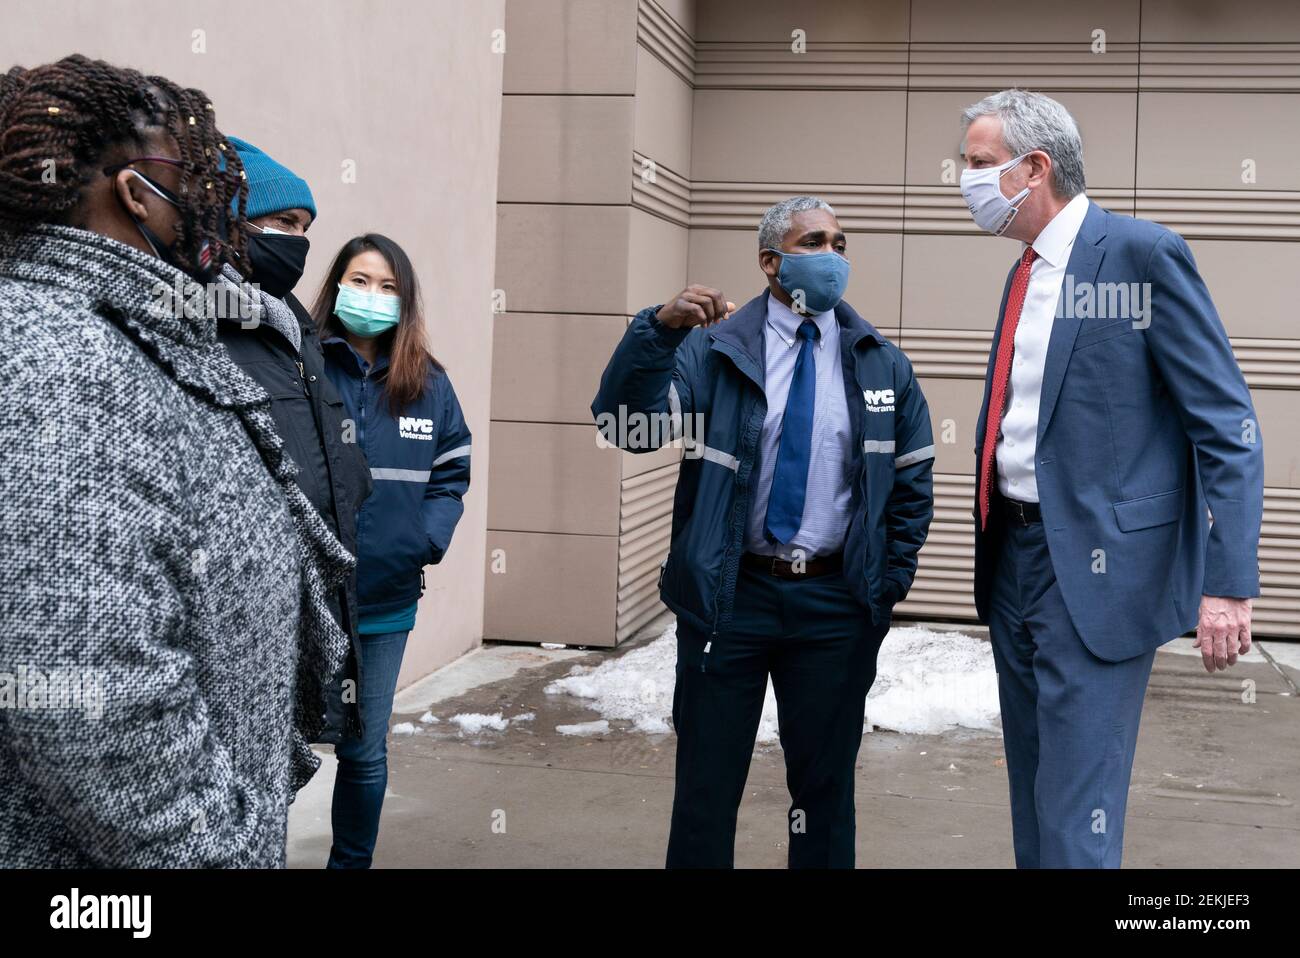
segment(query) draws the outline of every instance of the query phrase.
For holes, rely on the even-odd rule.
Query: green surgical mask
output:
[[[365,338],[373,338],[394,327],[400,321],[400,298],[395,295],[366,292],[339,284],[334,313],[346,328],[355,335]]]

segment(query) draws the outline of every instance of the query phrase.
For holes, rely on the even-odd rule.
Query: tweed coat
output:
[[[193,294],[187,277],[158,259],[95,233],[61,225],[0,231],[0,740],[0,865],[72,867],[283,867],[288,804],[319,764],[307,744],[321,731],[324,683],[342,664],[349,642],[328,611],[327,595],[346,579],[354,563],[298,489],[269,411],[269,396],[234,364],[217,340],[213,303]]]

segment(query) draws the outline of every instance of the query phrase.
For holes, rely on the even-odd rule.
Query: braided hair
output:
[[[19,228],[39,223],[74,224],[83,188],[95,180],[113,150],[145,150],[150,134],[168,133],[177,145],[181,176],[178,193],[181,233],[174,248],[181,262],[196,262],[206,243],[216,263],[234,263],[244,254],[245,236],[239,224],[244,220],[247,188],[239,156],[216,128],[213,107],[203,91],[182,88],[162,76],[149,76],[77,54],[30,70],[15,66],[0,77],[0,223]],[[237,217],[230,214],[237,200]]]

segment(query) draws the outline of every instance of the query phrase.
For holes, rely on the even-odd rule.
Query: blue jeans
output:
[[[335,752],[338,764],[332,802],[333,841],[327,868],[369,868],[377,838],[380,818],[387,782],[387,735],[397,680],[409,631],[359,636],[362,677],[358,700],[365,733],[360,739],[348,738],[336,745]]]

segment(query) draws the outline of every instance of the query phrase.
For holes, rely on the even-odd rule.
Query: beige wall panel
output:
[[[805,31],[810,48],[819,43],[880,42],[906,42],[908,38],[908,0],[874,0],[868,3],[790,3],[786,0],[702,0],[697,13],[698,31],[695,36],[697,41],[752,42],[768,42],[791,43],[791,32],[797,28]]]
[[[484,638],[531,642],[556,642],[574,645],[610,646],[614,645],[618,559],[617,537],[503,532],[493,531],[488,534],[488,567],[486,573],[486,606],[484,616]],[[492,553],[503,549],[506,573],[493,573],[490,566]]]
[[[657,164],[686,177],[690,176],[691,146],[692,91],[684,81],[642,46],[637,47],[637,93],[635,101],[635,125],[634,148]],[[626,175],[627,151],[620,158]]]
[[[1059,43],[1077,41],[1085,50],[1092,44],[1092,30],[1105,29],[1107,42],[1135,42],[1138,38],[1138,5],[1130,0],[1092,0],[1086,4],[1074,0],[1046,0],[1038,3],[1022,16],[999,16],[988,6],[949,0],[913,0],[911,38],[914,43],[949,42],[962,44]]]
[[[689,237],[687,229],[638,209],[629,210],[630,228],[624,240],[627,250],[627,296],[624,306],[629,317],[651,305],[661,304],[684,288],[687,282],[687,257]]]
[[[903,170],[906,94],[899,92],[873,91],[698,90],[695,99],[692,179],[740,182],[859,183],[900,183]]]
[[[845,298],[861,315],[888,336],[896,337],[898,326],[901,265],[901,241],[898,235],[848,233],[848,254],[853,266]],[[716,286],[733,302],[742,304],[766,289],[766,278],[758,266],[757,221],[753,231],[729,230],[692,230],[689,269],[690,282]]]
[[[1300,39],[1300,6],[1292,0],[1255,0],[1249,3],[1220,2],[1216,0],[1142,0],[1142,41],[1147,42],[1187,42],[1210,43],[1256,42],[1263,43],[1296,42]]]
[[[505,292],[506,308],[513,311],[610,314],[624,312],[626,303],[628,207],[554,206],[523,204],[499,204],[497,208],[497,287]]]
[[[1261,190],[1300,190],[1300,120],[1300,94],[1226,93],[1142,93],[1140,138],[1138,154],[1138,185],[1142,188],[1175,188]],[[1243,184],[1243,162],[1248,159],[1255,161],[1255,183]]]
[[[598,447],[595,425],[518,423],[497,421],[492,426],[492,459],[490,483],[495,486],[488,513],[488,528],[495,530],[565,533],[614,536],[618,534],[619,479],[622,453],[616,449]]]
[[[1293,390],[1253,389],[1252,396],[1259,419],[1265,452],[1265,486],[1300,489],[1300,392]]]
[[[503,98],[501,158],[497,200],[502,202],[615,204],[628,202],[630,194],[626,158],[631,149],[634,103],[631,97],[603,96],[507,96]]]
[[[1116,92],[1051,92],[1071,113],[1079,126],[1084,146],[1086,178],[1089,187],[1128,188],[1133,187],[1136,94]],[[961,111],[994,90],[974,91],[911,92],[907,127],[907,183],[922,186],[943,186],[944,160],[955,161],[958,175],[964,166],[960,157],[962,138]],[[1142,114],[1145,124],[1148,96],[1144,94]]]
[[[508,0],[505,21],[507,43],[504,61],[504,88],[506,93],[579,94],[632,94],[635,88],[636,0]]]
[[[919,381],[929,408],[936,452],[934,471],[939,474],[972,475],[975,470],[974,452],[976,429],[983,391],[983,379],[952,379],[920,376]],[[951,442],[944,441],[948,431],[945,422],[952,421]]]
[[[1296,304],[1300,302],[1300,248],[1294,243],[1246,242],[1222,240],[1196,240],[1189,243],[1201,274],[1206,283],[1229,335],[1235,337],[1300,338],[1300,325]]]
[[[969,235],[911,235],[904,238],[902,299],[904,345],[908,328],[983,330],[990,331],[995,327],[1005,281],[1019,254],[1020,244],[1001,237],[973,234]]]
[[[495,420],[592,424],[590,407],[602,372],[626,327],[626,317],[515,313],[496,318],[493,351],[492,415]]]

